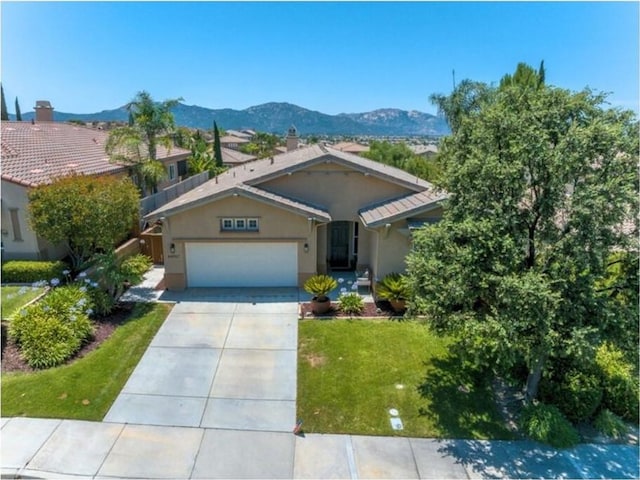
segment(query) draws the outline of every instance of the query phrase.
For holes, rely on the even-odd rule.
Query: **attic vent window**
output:
[[[259,232],[259,222],[257,218],[221,218],[221,231],[240,231]]]

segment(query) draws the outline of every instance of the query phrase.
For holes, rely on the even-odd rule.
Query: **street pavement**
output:
[[[476,441],[346,435],[292,434],[295,423],[298,289],[192,289],[185,292],[155,292],[146,284],[128,294],[149,300],[176,302],[174,307],[102,422],[14,417],[1,419],[1,478],[145,478],[149,479],[288,478],[402,479],[547,478],[640,478],[638,445],[583,445],[560,451],[528,441]]]

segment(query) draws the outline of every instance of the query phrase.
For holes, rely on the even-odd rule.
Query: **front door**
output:
[[[330,252],[329,261],[331,269],[348,269],[350,266],[350,247],[351,222],[345,221],[337,221],[330,224]]]

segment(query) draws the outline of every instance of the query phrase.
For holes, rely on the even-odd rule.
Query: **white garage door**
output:
[[[186,243],[187,286],[192,287],[266,287],[297,286],[298,271],[297,264],[297,243]]]

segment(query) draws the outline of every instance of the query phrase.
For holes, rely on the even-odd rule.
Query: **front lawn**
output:
[[[136,366],[153,337],[164,321],[172,306],[165,304],[142,304],[136,305],[129,319],[115,330],[111,336],[87,356],[67,365],[32,373],[2,373],[2,400],[1,411],[2,417],[18,416],[77,419],[99,421],[104,417]]]
[[[9,318],[13,313],[43,293],[44,293],[45,289],[41,287],[13,286],[2,286],[0,289],[1,296],[0,301],[1,314],[0,318],[4,320]]]
[[[475,378],[448,350],[449,341],[436,336],[423,324],[414,321],[366,320],[336,320],[303,320],[299,322],[298,387],[297,399],[299,417],[303,422],[302,429],[308,433],[343,433],[373,435],[394,435],[424,437],[493,439],[512,439],[512,435],[507,429],[494,404],[490,381]],[[392,408],[398,410],[404,430],[392,430],[389,412]]]

